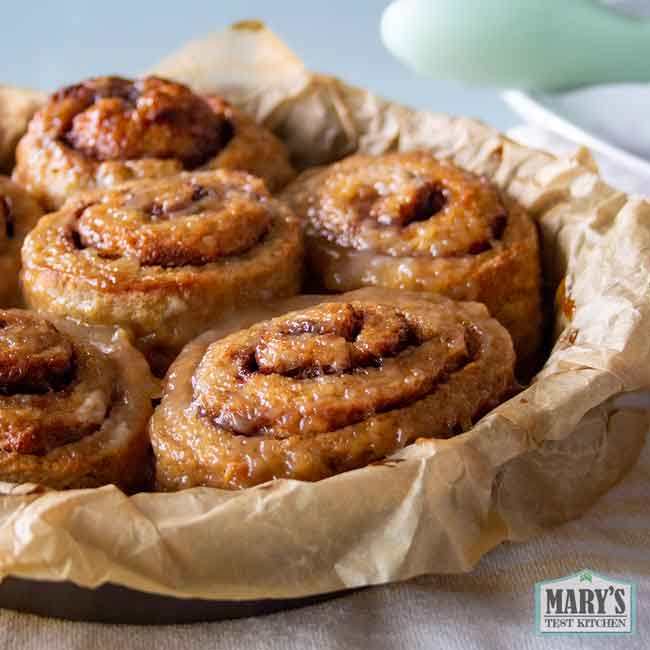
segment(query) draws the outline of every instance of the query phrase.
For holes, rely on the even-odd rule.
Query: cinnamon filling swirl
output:
[[[27,312],[8,310],[0,313],[0,450],[19,453],[42,455],[55,448],[78,440],[98,429],[104,420],[110,407],[114,383],[112,370],[85,346],[73,346],[72,342],[49,322]]]
[[[243,254],[259,243],[273,223],[274,213],[266,203],[263,190],[259,192],[246,183],[235,183],[233,178],[231,184],[219,183],[203,184],[195,179],[164,186],[143,187],[136,193],[130,190],[116,191],[84,206],[78,211],[75,225],[70,235],[79,249],[94,249],[101,257],[109,259],[127,257],[137,260],[140,265],[170,267],[207,264],[225,257]]]
[[[155,77],[148,77],[133,81],[118,77],[99,77],[62,89],[52,96],[51,103],[58,106],[59,120],[55,135],[70,147],[97,161],[140,159],[145,158],[178,158],[187,170],[200,166],[226,146],[233,134],[232,124],[225,116],[215,113],[207,102],[183,85]]]
[[[34,115],[25,134],[17,146],[13,178],[51,210],[57,210],[69,198],[80,191],[107,188],[138,179],[171,177],[185,171],[204,169],[228,169],[246,171],[262,178],[272,191],[285,185],[294,175],[287,148],[267,129],[220,98],[198,96],[188,86],[154,76],[131,80],[118,77],[97,77],[62,89],[52,95],[46,105]]]
[[[127,490],[145,487],[150,477],[149,446],[145,425],[151,412],[151,401],[156,389],[143,357],[128,344],[124,335],[109,328],[94,328],[62,320],[54,320],[21,310],[1,310],[0,315],[0,480],[18,483],[33,482],[56,488],[91,487],[113,482]]]
[[[265,322],[221,339],[209,332],[187,346],[170,371],[167,389],[150,427],[157,463],[157,480],[162,489],[178,489],[196,484],[239,489],[274,478],[320,479],[382,459],[419,437],[449,437],[464,430],[506,396],[513,386],[514,354],[509,334],[486,313],[484,306],[409,293],[384,291],[371,294],[361,292]]]
[[[430,160],[428,164],[414,158],[387,158],[375,161],[349,159],[336,165],[317,188],[310,186],[309,194],[300,198],[306,203],[307,231],[312,236],[320,236],[343,247],[366,250],[395,257],[406,256],[421,256],[431,258],[457,257],[479,254],[497,245],[507,224],[508,215],[499,193],[484,180],[457,168]]]
[[[129,345],[124,334],[111,328],[91,327],[19,310],[0,310],[0,480],[18,483],[33,482],[56,488],[88,487],[114,483],[128,490],[144,487],[150,478],[149,443],[146,434],[146,426],[156,388],[143,357]]]
[[[63,336],[50,322],[24,312],[11,310],[0,312],[0,394],[7,396],[20,393],[39,394],[60,390],[70,382],[73,371],[74,352],[71,342]]]
[[[483,302],[513,336],[522,372],[528,374],[534,362],[540,340],[541,320],[541,269],[537,232],[533,220],[489,181],[423,151],[372,156],[355,155],[327,167],[305,172],[286,189],[283,195],[304,224],[309,272],[315,285],[331,291],[345,291],[366,286],[378,286],[444,294],[453,299]]]
[[[261,435],[279,438],[320,433],[354,424],[375,414],[406,407],[427,395],[451,373],[458,370],[471,360],[468,342],[473,333],[461,323],[430,323],[387,305],[331,303],[262,330],[256,340],[242,346],[238,340],[211,346],[197,369],[194,379],[195,401],[203,416],[210,419],[219,427],[240,435]],[[405,383],[405,372],[412,372],[412,381]],[[213,385],[215,373],[220,379]]]
[[[138,348],[145,353],[156,373],[162,376],[173,358],[186,343],[234,309],[260,301],[293,295],[300,289],[302,278],[302,235],[297,220],[285,204],[273,198],[261,180],[243,172],[216,170],[180,174],[171,178],[131,182],[112,189],[83,193],[67,202],[60,211],[45,216],[29,235],[23,248],[23,287],[29,305],[35,309],[98,324],[120,325],[130,332]]]

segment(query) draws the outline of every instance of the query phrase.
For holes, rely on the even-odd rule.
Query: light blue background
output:
[[[167,2],[160,0],[63,0],[10,2],[0,1],[0,82],[48,90],[92,76],[109,73],[132,75],[145,69],[188,40],[246,18],[261,18],[291,46],[312,69],[332,73],[356,84],[363,85],[386,97],[420,108],[478,117],[502,129],[512,126],[517,120],[494,91],[482,90],[424,78],[408,70],[391,57],[381,44],[378,27],[380,15],[389,0],[174,0]]]

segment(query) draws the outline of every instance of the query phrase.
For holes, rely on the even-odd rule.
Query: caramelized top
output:
[[[0,451],[22,454],[42,455],[55,448],[76,441],[98,430],[108,413],[113,395],[115,378],[113,365],[94,350],[73,342],[71,338],[47,319],[31,312],[14,309],[0,311]]]
[[[385,458],[420,437],[448,438],[465,430],[508,395],[513,387],[514,350],[508,333],[488,313],[483,304],[454,302],[434,295],[371,289],[351,293],[315,306],[307,306],[306,297],[291,302],[300,309],[224,336],[235,324],[204,333],[185,348],[169,371],[161,404],[153,416],[150,431],[154,449],[158,484],[166,489],[182,489],[199,484],[230,489],[256,485],[277,477],[314,481]],[[240,312],[241,324],[249,323],[257,316]]]
[[[104,258],[113,259],[124,257],[135,259],[142,265],[158,265],[168,267],[205,264],[224,257],[244,253],[260,242],[276,217],[274,204],[262,181],[242,172],[220,171],[198,173],[143,183],[136,183],[94,194],[77,212],[70,235],[81,249],[92,249]]]
[[[16,310],[0,310],[0,394],[11,395],[18,393],[43,393],[61,388],[69,378],[73,364],[73,351],[71,343],[48,321],[27,312]]]
[[[214,112],[208,103],[184,85],[155,77],[148,77],[133,81],[117,77],[98,77],[62,89],[55,93],[44,110],[44,117],[59,138],[72,148],[95,160],[130,160],[146,158],[179,158],[187,169],[199,166],[225,146],[232,135],[232,126],[225,117]]]
[[[288,188],[287,197],[299,215],[307,219],[307,234],[324,238],[341,246],[396,256],[452,257],[477,254],[489,249],[499,240],[507,222],[507,211],[497,188],[485,180],[451,164],[440,162],[428,152],[393,153],[378,157],[355,155],[320,171],[308,172]]]
[[[199,410],[220,428],[245,436],[262,435],[280,438],[296,435],[313,435],[341,428],[393,409],[403,408],[430,394],[445,377],[471,361],[476,355],[474,340],[477,335],[451,311],[447,312],[434,305],[423,303],[418,310],[403,310],[392,305],[353,302],[349,303],[327,303],[281,318],[213,343],[206,352],[194,375],[194,394]]]

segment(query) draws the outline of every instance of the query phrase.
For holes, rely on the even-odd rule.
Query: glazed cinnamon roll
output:
[[[263,178],[272,191],[284,185],[293,175],[286,147],[266,129],[218,98],[202,98],[182,84],[154,77],[148,77],[134,81],[116,77],[98,77],[59,90],[31,120],[26,134],[17,145],[14,179],[29,190],[50,210],[58,209],[69,196],[81,190],[105,187],[140,178],[158,178],[176,174],[184,170],[226,168],[247,171]]]
[[[25,190],[4,176],[0,176],[0,307],[8,307],[19,306],[21,302],[19,287],[20,255],[21,247],[25,237],[43,214],[41,207]]]
[[[314,481],[382,459],[420,437],[449,437],[461,432],[505,398],[513,386],[514,353],[509,333],[479,303],[460,303],[432,295],[387,291],[355,293],[261,323],[222,338],[215,331],[205,333],[185,348],[169,372],[162,402],[151,419],[150,432],[156,458],[156,480],[162,490],[176,490],[198,485],[230,489],[243,488],[278,478]]]
[[[156,373],[162,373],[181,347],[231,309],[276,297],[293,296],[300,288],[302,268],[302,241],[298,222],[284,204],[272,198],[262,180],[241,172],[217,170],[209,172],[185,173],[172,178],[134,182],[110,190],[82,193],[69,200],[60,211],[44,216],[26,240],[23,249],[23,289],[29,305],[35,309],[92,323],[120,325],[130,332],[138,348],[144,352]]]
[[[536,226],[521,207],[507,200],[493,184],[451,164],[441,162],[425,151],[389,154],[377,157],[356,155],[323,169],[306,172],[288,187],[284,196],[305,225],[308,266],[317,283],[327,290],[342,291],[370,285],[440,293],[457,300],[471,300],[485,303],[491,312],[511,333],[519,357],[524,363],[534,357],[539,344],[541,324],[540,291],[541,274]]]
[[[150,450],[146,427],[152,408],[155,385],[143,356],[129,345],[124,333],[111,328],[83,326],[63,319],[47,318],[21,310],[0,310],[0,480],[17,483],[32,482],[58,489],[92,487],[113,482],[127,491],[142,487],[150,477]]]

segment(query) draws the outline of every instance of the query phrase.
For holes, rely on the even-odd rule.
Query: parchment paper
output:
[[[236,493],[201,488],[173,494],[144,494],[128,497],[113,487],[47,494],[28,486],[5,486],[0,501],[0,575],[71,581],[88,587],[109,581],[142,590],[187,597],[242,599],[298,596],[405,579],[423,573],[468,572],[483,554],[503,540],[524,540],[548,526],[579,515],[630,468],[640,452],[648,424],[647,410],[618,395],[650,387],[650,204],[605,186],[586,150],[564,160],[517,145],[490,128],[473,120],[413,111],[328,77],[313,74],[260,23],[247,23],[189,45],[157,66],[155,72],[184,81],[202,91],[219,92],[269,125],[286,140],[300,166],[330,161],[352,151],[377,152],[424,147],[473,171],[487,175],[530,210],[541,227],[546,282],[552,290],[566,274],[569,310],[554,316],[558,337],[548,360],[530,387],[486,416],[471,431],[447,441],[424,441],[408,447],[390,461],[310,484],[284,480]]]

